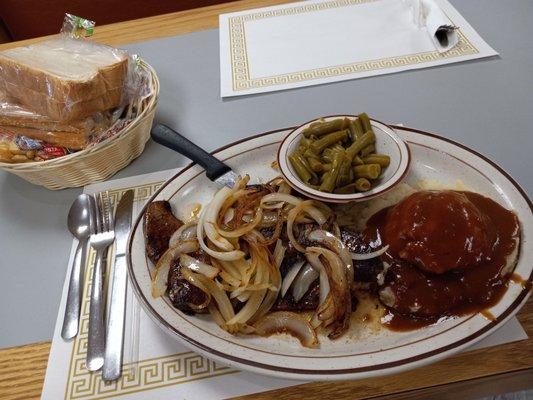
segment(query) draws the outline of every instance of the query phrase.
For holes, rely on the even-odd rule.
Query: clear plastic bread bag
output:
[[[136,105],[152,92],[147,72],[142,66],[138,56],[85,39],[92,34],[95,23],[66,13],[60,36],[37,44],[0,52],[0,130],[6,138],[20,137],[36,140],[54,146],[65,148],[70,152],[78,151],[98,143],[116,134],[138,115],[139,109]],[[37,157],[34,161],[50,159],[45,157]],[[57,79],[62,74],[70,79]],[[34,64],[40,65],[38,69],[31,69]],[[17,161],[23,157],[14,157]]]

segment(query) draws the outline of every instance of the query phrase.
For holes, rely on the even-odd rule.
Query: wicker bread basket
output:
[[[54,190],[72,187],[77,187],[104,180],[128,165],[131,161],[140,155],[144,149],[146,143],[150,137],[150,132],[159,95],[159,81],[153,68],[143,61],[142,66],[149,72],[152,89],[152,94],[143,101],[139,115],[117,134],[90,148],[62,157],[46,161],[15,164],[5,163],[0,163],[0,169],[15,174],[32,183]]]

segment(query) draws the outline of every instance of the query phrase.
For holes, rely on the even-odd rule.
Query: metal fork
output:
[[[102,367],[104,360],[105,347],[104,298],[104,276],[103,263],[106,258],[108,247],[113,243],[115,238],[113,214],[108,191],[96,194],[96,208],[95,213],[97,225],[95,233],[90,236],[89,244],[96,250],[96,255],[92,277],[92,283],[90,303],[88,339],[86,366],[89,371],[96,371]]]

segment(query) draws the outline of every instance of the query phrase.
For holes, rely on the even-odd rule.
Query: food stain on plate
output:
[[[519,275],[513,272],[510,277],[510,281],[515,282],[513,283],[519,284],[523,289],[527,288],[528,284],[528,282],[523,278]],[[528,285],[531,286],[531,284]]]
[[[358,300],[357,307],[351,318],[351,326],[353,327],[347,335],[352,339],[361,339],[365,337],[371,336],[376,334],[384,328],[381,322],[381,318],[385,315],[386,311],[385,307],[380,303],[376,296],[364,291],[358,291],[356,295]]]
[[[194,203],[190,205],[189,206],[188,212],[186,212],[187,217],[187,221],[185,222],[190,222],[198,219],[202,209],[202,205],[199,203]]]

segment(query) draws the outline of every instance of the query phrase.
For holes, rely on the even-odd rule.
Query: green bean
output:
[[[369,145],[374,143],[375,141],[375,134],[371,131],[367,131],[364,135],[357,139],[346,151],[347,151],[349,156],[353,159],[362,149]]]
[[[331,165],[331,169],[324,174],[319,190],[326,192],[331,192],[334,190],[338,175],[339,175],[340,165],[344,155],[340,153],[336,153],[334,157]]]
[[[312,178],[311,172],[307,170],[307,169],[303,163],[294,154],[290,154],[288,158],[297,175],[305,184],[309,184]]]
[[[381,166],[378,164],[364,164],[366,165],[361,165],[353,167],[356,177],[361,178],[373,179],[377,179],[381,172]]]
[[[305,153],[306,149],[305,147],[300,145],[299,143],[297,147],[294,151],[293,154],[298,154],[303,155]]]
[[[364,132],[371,131],[372,129],[371,123],[369,118],[367,114],[366,113],[362,113],[358,115],[358,118],[360,121]]]
[[[321,158],[324,163],[331,163],[333,159],[333,154],[332,152],[324,153],[326,152],[322,153],[322,157]],[[327,148],[326,150],[328,150]]]
[[[374,144],[372,144],[367,146],[361,150],[361,156],[364,157],[369,155],[375,152],[375,148]]]
[[[296,157],[300,159],[301,162],[311,174],[312,178],[311,179],[311,183],[316,182],[318,182],[318,177],[312,169],[306,158],[298,154],[296,154]]]
[[[302,155],[307,158],[311,157],[314,158],[319,158],[319,154],[318,154],[311,149],[312,148],[307,148],[303,154]]]
[[[332,163],[324,163],[323,166],[323,170],[327,172],[328,171],[330,171],[332,167]]]
[[[356,155],[353,151],[351,152],[347,150],[342,152],[343,158],[340,168],[339,174],[336,183],[336,187],[344,186],[350,183],[351,179],[350,180],[350,175],[351,165],[353,160]],[[368,135],[369,139],[365,138],[366,141],[370,140],[372,135]],[[356,141],[357,143],[357,138]]]
[[[363,127],[359,118],[357,118],[354,122],[356,129],[356,131],[358,134],[357,138],[358,137],[362,136],[366,131],[365,130]]]
[[[297,160],[299,164],[305,168],[311,176],[309,183],[315,184],[319,182],[319,179],[315,172],[312,170],[308,162],[307,161],[301,154],[297,153],[293,153],[293,157]]]
[[[356,181],[336,189],[335,189],[334,193],[341,194],[350,194],[356,192],[356,191],[363,192],[370,190],[371,186],[371,185],[370,181],[365,178],[360,178],[356,180]]]
[[[334,186],[338,187],[346,185],[351,182],[350,178],[351,164],[351,160],[348,156],[344,150],[342,153],[342,159],[341,164],[339,168],[339,173],[336,181],[336,185]]]
[[[310,145],[310,149],[314,152],[318,154],[328,147],[329,147],[343,139],[348,135],[348,130],[344,130],[335,132],[326,135],[318,140],[314,142]]]
[[[342,130],[344,126],[344,119],[339,118],[330,121],[322,122],[316,122],[311,124],[308,128],[304,129],[302,133],[305,137],[309,137],[313,135],[317,137],[320,137],[329,133],[337,131]]]
[[[385,168],[389,166],[390,162],[390,158],[388,155],[378,154],[372,154],[363,158],[364,163],[369,164],[378,164],[383,168]]]
[[[312,157],[306,157],[307,161],[310,166],[312,171],[317,172],[322,172],[323,170],[323,165],[318,158]]]
[[[352,166],[361,165],[365,164],[364,160],[359,157],[360,156],[355,156],[352,160]]]
[[[350,138],[354,143],[357,138],[357,133],[355,127],[355,123],[354,125],[353,121],[349,121],[351,122],[348,125],[348,129],[350,132]]]
[[[322,160],[330,164],[333,159],[333,153],[334,153],[333,149],[327,148],[322,152]]]
[[[301,145],[301,143],[296,150],[295,153],[297,153],[302,155],[306,154],[305,153],[308,149],[305,145]]]
[[[343,129],[349,129],[349,125],[351,121],[351,119],[349,118],[344,118],[343,123]]]
[[[356,191],[357,190],[362,192],[370,190],[371,186],[371,184],[369,180],[365,178],[358,178],[354,183]]]
[[[349,144],[354,141],[351,138],[351,136],[350,125],[352,121],[348,118],[344,118],[343,125],[343,130],[347,130],[348,132],[348,134],[343,141],[345,144]]]
[[[337,143],[334,144],[334,145],[330,147],[334,152],[344,151],[345,149],[341,144]]]
[[[353,142],[357,139],[355,130],[353,126],[353,122],[351,121],[348,126],[349,134],[350,132],[349,137],[353,144]]]
[[[299,161],[305,165],[307,169],[310,169],[307,164],[307,163],[304,158],[303,153],[297,150],[293,154],[295,157],[299,159]]]
[[[352,142],[356,141],[356,139],[363,135],[363,131],[360,123],[358,119],[354,121],[352,120],[351,119],[348,126],[350,131],[350,134]]]
[[[320,185],[318,190],[322,191],[326,191],[322,186],[325,181],[330,179],[331,171],[330,169],[329,171],[327,171],[322,175],[320,179],[321,179],[321,185]]]
[[[308,148],[313,141],[317,139],[308,138],[304,137],[300,139],[299,145],[302,146],[302,145],[307,148]]]

